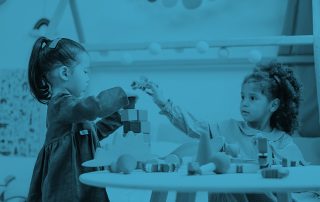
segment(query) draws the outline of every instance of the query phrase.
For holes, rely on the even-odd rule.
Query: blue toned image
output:
[[[320,202],[320,101],[320,41],[320,0],[258,0],[120,0],[116,1],[50,0],[1,0],[0,8],[0,202],[103,201],[120,202],[251,202],[263,201],[278,202]]]

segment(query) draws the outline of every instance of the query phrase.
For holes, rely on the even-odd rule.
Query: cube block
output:
[[[121,121],[148,121],[148,114],[147,110],[128,109],[124,109],[121,113]]]
[[[148,121],[148,114],[147,110],[137,110],[138,115],[137,116],[139,121]]]
[[[129,122],[123,122],[123,127],[124,133],[129,133],[127,132],[131,131],[135,133],[144,133],[149,134],[151,129],[150,122],[144,121],[145,122],[135,121],[131,121]]]
[[[122,111],[121,112],[121,121],[123,122],[127,121],[131,121],[138,120],[138,116],[137,111],[136,109],[126,109]]]

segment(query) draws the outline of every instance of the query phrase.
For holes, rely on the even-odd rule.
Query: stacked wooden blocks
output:
[[[128,109],[124,109],[121,113],[121,120],[123,123],[123,130],[125,134],[131,131],[135,133],[136,133],[150,134],[150,122],[148,122],[148,114],[146,110]]]
[[[129,101],[130,104],[121,112],[121,120],[123,123],[123,130],[124,134],[126,134],[131,131],[132,132],[137,133],[150,134],[151,126],[150,128],[150,123],[148,120],[148,114],[147,110],[141,110],[135,109],[135,103],[137,98],[134,96],[130,97],[128,97]]]

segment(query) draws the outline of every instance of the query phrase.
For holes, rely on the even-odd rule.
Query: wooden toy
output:
[[[117,161],[117,167],[119,171],[125,173],[123,174],[128,174],[133,171],[132,170],[136,169],[137,165],[137,161],[132,155],[126,154],[120,155]]]
[[[189,162],[188,164],[187,171],[188,175],[194,175],[199,174],[200,168],[200,166],[198,162]]]
[[[276,167],[278,168],[265,168],[261,170],[261,174],[263,178],[283,178],[289,175],[289,170],[281,167]]]
[[[137,119],[140,121],[148,121],[148,114],[147,110],[137,110]]]
[[[192,162],[188,164],[188,175],[203,174],[214,174],[214,173],[218,174],[222,174],[227,173],[230,167],[230,158],[225,154],[221,152],[217,152],[209,158],[208,162],[202,165],[201,165],[197,162]]]
[[[261,168],[265,168],[269,166],[268,157],[268,145],[267,138],[259,137],[258,136],[257,141],[258,155],[258,159],[260,167]]]
[[[135,107],[136,102],[137,100],[137,96],[128,96],[129,104],[123,108],[126,109],[134,109]]]
[[[178,167],[176,168],[180,167],[181,163],[182,163],[182,159],[177,156],[178,155],[172,154],[168,154],[170,155],[165,156],[164,160],[166,163],[175,165],[175,167]]]
[[[209,134],[202,134],[199,141],[197,155],[196,160],[199,164],[200,166],[205,164],[209,162],[209,158],[210,158],[213,152],[212,149],[209,136],[207,135]]]
[[[113,173],[118,173],[121,171],[118,169],[117,162],[112,162],[108,167],[109,171]]]
[[[240,153],[240,149],[239,144],[225,144],[225,150],[226,154],[230,155],[231,156],[237,158]]]
[[[127,132],[131,131],[135,133],[140,133],[149,134],[151,129],[150,122],[144,121],[143,122],[137,121],[129,121],[131,122],[125,121],[127,122],[123,122],[123,129],[124,133],[129,133]]]
[[[215,153],[209,158],[209,162],[214,164],[215,166],[213,170],[215,173],[220,174],[226,173],[230,167],[230,163],[231,163],[229,156],[222,152],[217,152],[219,153]]]
[[[124,122],[133,121],[137,121],[138,119],[138,114],[136,109],[125,109],[120,112],[121,117],[121,121]]]

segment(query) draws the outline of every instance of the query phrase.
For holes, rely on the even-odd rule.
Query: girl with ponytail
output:
[[[81,166],[82,162],[93,159],[95,150],[99,145],[99,140],[105,138],[122,125],[120,116],[118,112],[123,107],[128,105],[128,101],[127,96],[121,87],[116,87],[108,89],[101,92],[96,96],[83,97],[83,94],[88,86],[90,60],[88,54],[81,44],[69,39],[61,38],[51,40],[42,36],[34,44],[30,58],[28,70],[28,79],[32,95],[41,103],[47,105],[47,129],[45,142],[39,153],[34,169],[27,201],[41,201],[45,202],[56,201],[109,201],[105,189],[91,187],[80,183],[79,179],[79,175],[83,173],[97,170],[99,168],[85,168]],[[97,118],[101,118],[98,122],[92,123]]]

